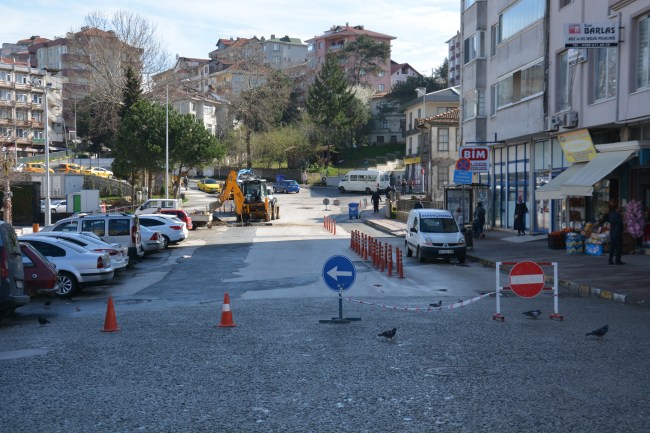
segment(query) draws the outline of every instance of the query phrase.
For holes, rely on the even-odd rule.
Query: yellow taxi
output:
[[[25,163],[23,170],[24,172],[39,173],[45,173],[45,164],[43,163]],[[54,171],[51,167],[49,170],[50,173],[54,173]]]
[[[104,168],[98,167],[93,167],[89,168],[86,168],[82,169],[82,174],[87,175],[93,175],[109,179],[114,177],[113,176],[113,172]]]
[[[54,171],[58,173],[71,174],[81,174],[83,167],[78,164],[74,163],[59,163],[54,169]]]
[[[222,191],[222,185],[214,179],[210,178],[205,178],[198,181],[197,185],[199,190],[209,193],[218,193]]]

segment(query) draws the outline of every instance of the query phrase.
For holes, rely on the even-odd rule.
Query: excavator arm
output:
[[[236,180],[238,174],[234,171],[230,171],[222,192],[219,198],[219,206],[223,205],[230,197],[231,192],[232,192],[235,205],[236,214],[241,216],[243,209],[245,198]]]

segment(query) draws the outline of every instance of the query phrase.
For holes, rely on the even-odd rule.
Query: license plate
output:
[[[441,254],[453,254],[453,250],[439,250],[438,253]]]

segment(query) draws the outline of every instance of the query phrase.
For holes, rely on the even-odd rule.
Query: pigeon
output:
[[[41,316],[39,316],[38,319],[38,321],[41,326],[45,326],[46,324],[51,323],[45,317]]]
[[[523,314],[530,317],[531,318],[537,319],[542,313],[541,310],[537,309],[536,310],[532,310],[521,313]]]
[[[395,337],[397,328],[393,328],[392,330],[385,331],[377,335],[383,337],[384,337],[391,340]]]
[[[441,300],[436,303],[432,303],[428,305],[431,307],[438,308],[442,306],[442,300]]]
[[[588,336],[593,335],[600,338],[604,337],[604,335],[608,332],[609,326],[607,325],[604,326],[588,333],[585,335]]]

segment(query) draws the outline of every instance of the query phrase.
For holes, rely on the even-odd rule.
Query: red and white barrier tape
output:
[[[429,312],[449,310],[460,308],[479,301],[480,300],[490,296],[495,295],[496,292],[489,292],[470,299],[439,307],[404,307],[382,304],[378,304],[360,300],[351,298],[344,298],[350,302],[377,307],[394,310],[414,312]]]

